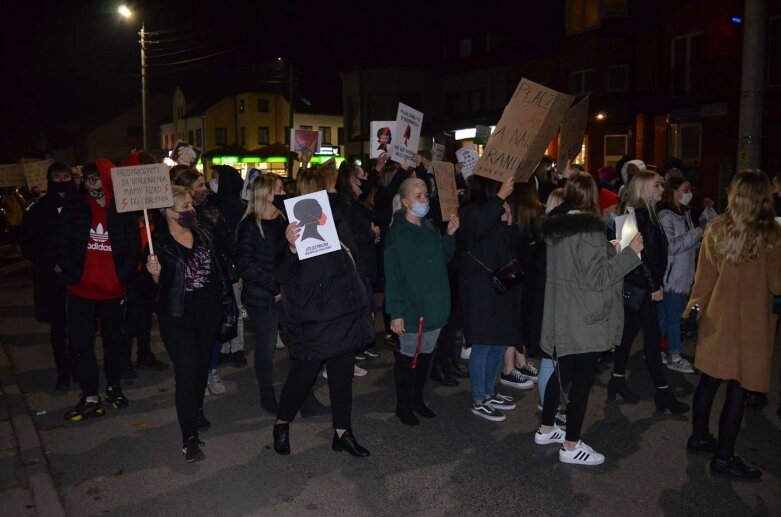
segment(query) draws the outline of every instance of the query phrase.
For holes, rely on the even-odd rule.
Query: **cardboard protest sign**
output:
[[[557,169],[562,172],[566,167],[567,161],[572,161],[580,154],[587,125],[589,101],[589,95],[587,95],[567,111],[561,124],[559,139],[559,147],[557,161]]]
[[[442,161],[444,157],[445,149],[445,145],[438,143],[434,143],[431,151],[432,157],[432,161]]]
[[[491,130],[490,126],[476,125],[476,133],[472,143],[479,144],[486,144],[491,134]]]
[[[200,150],[189,144],[181,140],[176,143],[173,149],[170,158],[179,165],[184,165],[191,167],[196,165],[202,153]]]
[[[22,164],[5,164],[0,166],[0,187],[17,187],[23,185],[25,182],[24,170]]]
[[[149,164],[136,166],[120,167],[112,167],[111,172],[116,209],[119,213],[149,209],[162,208],[174,206],[168,165],[162,164]]]
[[[50,159],[48,160],[26,161],[22,164],[24,177],[30,190],[37,188],[41,192],[47,191],[48,187],[47,176],[48,168],[54,161]]]
[[[476,150],[472,147],[464,147],[456,151],[456,157],[458,162],[462,164],[462,169],[461,174],[465,180],[473,174],[475,165],[477,164],[480,157]]]
[[[396,137],[395,130],[395,121],[372,121],[370,124],[370,158],[377,158],[383,153],[388,153],[388,147]]]
[[[573,97],[556,91],[523,78],[505,109],[475,168],[473,173],[502,182],[512,177],[519,181],[527,181],[535,169],[556,132],[562,119],[572,103]]]
[[[395,125],[396,134],[392,142],[389,147],[389,158],[402,164],[415,163],[418,152],[423,117],[423,113],[412,108],[402,103],[399,103]]]
[[[284,200],[286,212],[289,221],[298,223],[301,227],[301,232],[296,243],[296,248],[299,260],[303,260],[328,253],[340,250],[341,245],[328,198],[327,192],[325,190]]]
[[[290,131],[290,150],[297,153],[304,151],[308,151],[314,154],[320,151],[320,135],[319,131],[311,130],[296,129],[292,128]]]
[[[451,162],[434,161],[432,164],[437,188],[442,220],[449,221],[452,215],[457,215],[459,207],[455,178],[454,166]]]

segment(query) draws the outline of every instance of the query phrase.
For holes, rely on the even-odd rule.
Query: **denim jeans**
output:
[[[538,376],[538,392],[540,405],[544,404],[546,386],[551,377],[554,374],[556,362],[548,358],[542,358],[540,365]]]
[[[496,378],[502,368],[505,352],[508,346],[494,345],[485,345],[473,344],[469,360],[469,371],[472,395],[473,400],[480,401],[484,400],[486,396],[495,394],[495,386]]]
[[[416,356],[418,335],[417,332],[406,332],[399,338],[400,348],[400,353],[407,357],[412,357]],[[424,331],[421,340],[421,354],[430,354],[434,352],[441,329],[435,329],[428,331]]]
[[[682,346],[680,326],[683,314],[688,299],[688,295],[665,291],[659,307],[659,323],[662,334],[667,340],[667,353],[678,355],[682,352]]]

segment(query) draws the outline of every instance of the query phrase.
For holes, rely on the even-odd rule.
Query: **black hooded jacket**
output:
[[[222,165],[215,167],[219,172],[217,193],[213,197],[211,202],[220,209],[225,220],[232,235],[234,234],[243,215],[244,207],[240,197],[244,181],[237,170],[229,166]]]

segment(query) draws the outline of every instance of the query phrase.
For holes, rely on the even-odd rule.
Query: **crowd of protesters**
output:
[[[474,175],[465,178],[460,163],[454,168],[460,206],[457,213],[441,214],[434,177],[422,158],[413,164],[393,163],[383,154],[368,171],[351,162],[310,167],[305,154],[294,184],[272,173],[259,174],[243,200],[240,172],[228,166],[212,166],[208,180],[195,168],[179,165],[170,169],[174,205],[148,214],[116,212],[109,160],[97,158],[83,165],[78,186],[67,163],[54,162],[48,169],[48,192],[25,210],[23,225],[13,233],[33,264],[36,319],[50,323],[59,392],[77,383],[82,395],[64,419],[74,422],[106,414],[104,402],[117,410],[129,406],[121,381],[136,376],[136,369],[166,370],[169,366],[152,353],[150,344],[154,315],[176,379],[175,402],[186,462],[204,459],[200,433],[211,426],[204,411],[205,394],[223,394],[218,364],[246,365],[243,321],[248,319],[254,334],[254,363],[260,407],[276,418],[272,432],[275,452],[290,455],[292,421],[324,409],[312,389],[321,374],[328,384],[333,430],[332,449],[366,457],[371,453],[358,442],[352,426],[352,378],[368,374],[355,363],[377,355],[374,321],[385,321],[384,341],[394,349],[395,413],[402,425],[413,426],[438,414],[423,400],[427,379],[452,387],[469,378],[471,403],[464,405],[477,417],[500,423],[517,405],[509,390],[538,390],[540,419],[533,442],[557,445],[560,462],[587,466],[603,464],[605,457],[582,441],[583,423],[599,364],[613,357],[607,399],[639,404],[626,375],[632,345],[642,329],[642,354],[655,390],[655,410],[685,415],[691,405],[677,398],[666,377],[699,373],[687,450],[712,454],[712,471],[752,479],[762,474],[734,454],[744,408],[768,402],[772,354],[781,281],[781,178],[752,170],[739,171],[731,181],[725,213],[716,216],[711,200],[700,200],[693,214],[694,192],[680,160],[668,160],[660,170],[628,157],[591,175],[575,164],[559,171],[546,155],[527,182],[501,182]],[[285,198],[326,191],[342,249],[300,261],[295,244],[310,213],[287,220]],[[722,380],[728,387],[716,438],[708,430],[713,400]],[[282,390],[275,390],[274,353],[286,347],[290,360]],[[632,216],[638,231],[622,248],[615,226],[618,215]],[[101,399],[94,337],[100,331],[106,391]],[[683,338],[698,331],[694,363],[683,356]],[[121,165],[156,163],[151,154],[137,151]]]

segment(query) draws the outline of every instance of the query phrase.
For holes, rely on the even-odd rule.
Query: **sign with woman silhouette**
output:
[[[291,223],[296,222],[300,225],[302,230],[296,243],[297,254],[301,260],[340,250],[341,246],[329,202],[327,192],[324,190],[293,198],[284,200],[287,217]]]

